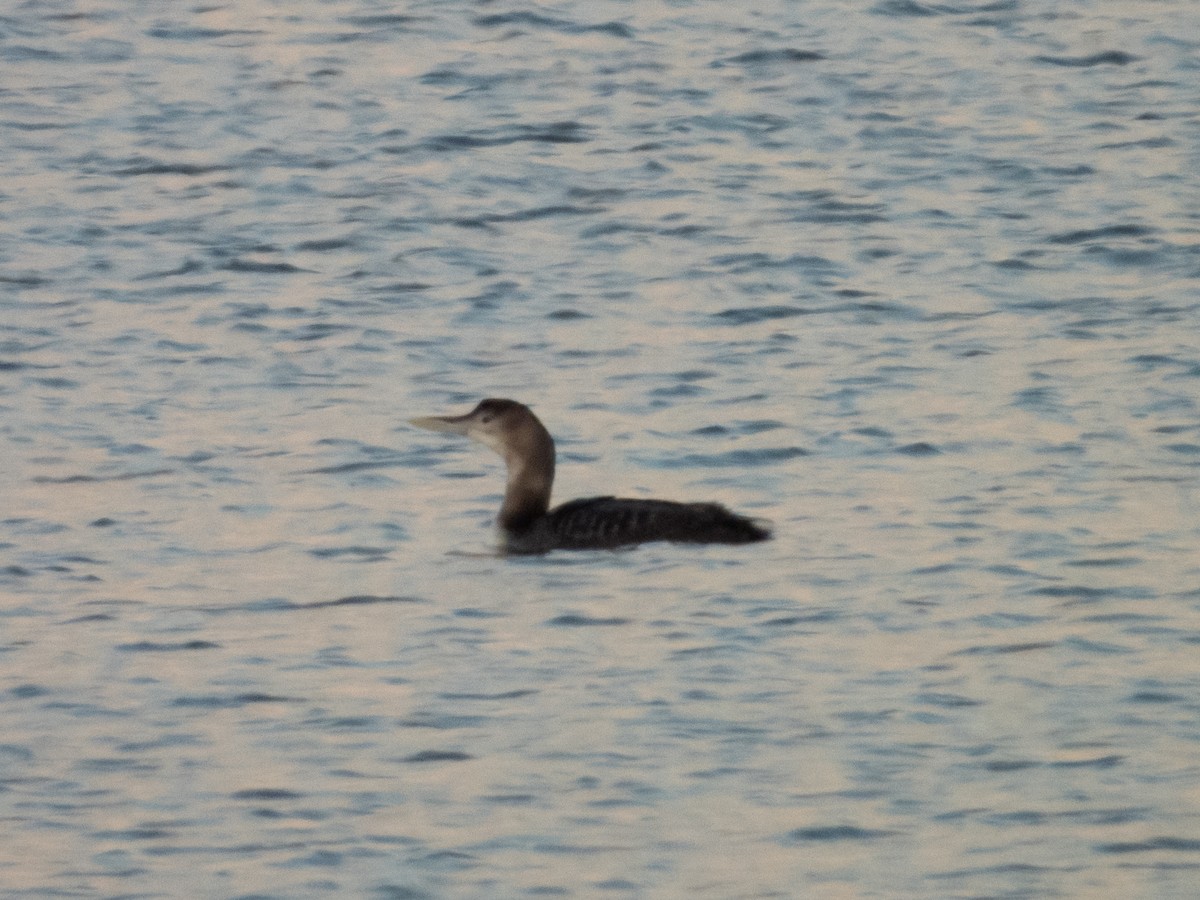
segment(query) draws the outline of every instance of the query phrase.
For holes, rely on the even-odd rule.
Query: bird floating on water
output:
[[[507,553],[543,553],[557,549],[612,549],[655,541],[739,544],[768,540],[772,532],[755,520],[733,513],[718,503],[688,503],[651,499],[630,499],[605,496],[578,499],[549,510],[555,467],[555,443],[546,428],[528,407],[510,399],[485,399],[466,415],[411,418],[410,424],[432,431],[462,435],[490,447],[505,459],[508,474],[505,494],[497,521]]]

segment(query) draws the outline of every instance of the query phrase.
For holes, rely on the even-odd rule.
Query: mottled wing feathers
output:
[[[629,499],[607,496],[574,500],[551,510],[526,532],[509,536],[510,549],[520,552],[544,552],[551,549],[609,549],[653,541],[738,544],[763,540],[769,537],[769,531],[752,520],[735,514],[716,503],[683,503],[659,500]]]

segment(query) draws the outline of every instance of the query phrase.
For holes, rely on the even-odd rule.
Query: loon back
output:
[[[700,543],[742,544],[765,540],[771,535],[768,530],[751,519],[732,513],[722,505],[714,503],[688,503],[651,499],[632,499],[603,496],[573,500],[552,510],[521,531],[511,531],[505,534],[507,550],[516,553],[539,553],[554,549],[612,549],[657,541]]]
[[[425,429],[464,435],[489,447],[505,458],[508,475],[504,500],[497,518],[507,551],[518,553],[540,553],[555,549],[610,549],[654,541],[738,544],[764,540],[771,536],[769,529],[751,519],[735,514],[716,503],[683,503],[662,500],[624,499],[607,496],[575,500],[548,511],[555,468],[554,440],[528,406],[506,399],[485,399],[466,415],[425,417],[410,420],[411,424]]]

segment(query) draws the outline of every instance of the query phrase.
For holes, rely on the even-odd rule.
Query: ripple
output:
[[[234,709],[261,704],[290,703],[298,702],[297,698],[256,692],[246,692],[237,694],[221,695],[216,694],[187,696],[179,697],[170,702],[170,706],[178,708]]]
[[[1097,845],[1096,852],[1111,854],[1127,854],[1159,851],[1182,852],[1200,852],[1200,839],[1185,838],[1170,836],[1159,836],[1144,841],[1128,842],[1116,842]]]
[[[714,317],[735,325],[753,324],[765,321],[784,319],[811,314],[812,310],[795,306],[767,305],[763,306],[732,308],[716,313]]]
[[[1139,60],[1141,58],[1123,51],[1109,50],[1090,55],[1074,57],[1068,56],[1051,56],[1041,55],[1033,57],[1033,61],[1062,67],[1085,68],[1106,65],[1124,66]]]
[[[579,614],[562,614],[547,621],[546,625],[561,627],[619,626],[629,624],[630,620],[626,618],[616,617],[592,617]]]
[[[174,473],[173,469],[153,469],[147,470],[120,473],[106,476],[93,475],[47,476],[35,476],[31,480],[34,484],[60,484],[95,483],[133,480],[137,479],[158,477]]]
[[[142,158],[128,161],[124,166],[113,171],[114,175],[124,177],[151,175],[180,175],[193,177],[228,171],[233,167],[226,164],[202,164],[182,162],[166,162]]]
[[[351,595],[332,600],[293,604],[295,609],[311,609],[333,607],[372,605],[419,603],[423,601],[419,598],[405,595],[362,595]]]
[[[418,146],[423,149],[439,153],[495,147],[525,142],[534,143],[557,144],[585,143],[590,139],[588,130],[581,122],[565,121],[543,125],[520,125],[491,129],[437,135],[424,139]]]
[[[473,756],[465,752],[449,750],[423,750],[404,758],[403,762],[420,764],[446,762],[459,762],[473,760]]]
[[[336,559],[347,558],[365,561],[376,561],[386,559],[392,548],[357,545],[351,545],[340,547],[312,548],[307,551],[311,556],[322,559]]]
[[[141,641],[116,645],[115,650],[129,652],[168,652],[219,649],[222,645],[204,640],[192,640],[180,642],[163,642]]]
[[[640,461],[658,468],[731,468],[744,469],[771,465],[810,455],[809,451],[799,447],[778,447],[753,450],[740,449],[714,454],[688,454],[672,459],[661,459],[654,463],[639,457]]]
[[[1040,650],[1051,649],[1057,646],[1056,642],[1032,642],[1005,644],[978,645],[955,651],[955,655],[966,655],[997,654],[1001,655],[1017,653],[1023,653]]]
[[[1076,230],[1048,235],[1046,239],[1049,243],[1070,245],[1087,242],[1110,237],[1145,237],[1154,233],[1155,229],[1135,224],[1129,223],[1111,225],[1098,228]]]
[[[230,795],[233,800],[253,800],[257,801],[272,800],[296,800],[304,798],[305,794],[288,789],[272,788],[253,788],[236,791]]]
[[[800,828],[788,832],[785,839],[790,842],[824,842],[873,840],[894,835],[894,831],[879,829],[866,829],[855,826],[843,825]]]
[[[711,65],[716,68],[726,65],[759,66],[782,64],[807,63],[826,59],[825,55],[819,52],[794,48],[780,48],[778,49],[763,49],[750,51],[734,56],[715,61]]]
[[[898,447],[894,450],[898,454],[917,457],[925,457],[939,455],[943,452],[931,444],[924,442],[917,442]]]
[[[935,16],[939,14],[937,9],[928,5],[919,3],[914,0],[884,0],[871,7],[871,12],[880,15],[901,18],[921,18]]]
[[[537,29],[549,29],[571,34],[599,33],[624,38],[634,38],[634,30],[623,23],[613,21],[596,24],[581,24],[568,20],[523,10],[476,17],[472,22],[479,27],[491,28],[514,25],[525,26]]]

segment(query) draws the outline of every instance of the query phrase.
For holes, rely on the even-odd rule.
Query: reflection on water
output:
[[[0,306],[4,513],[0,520],[0,764],[7,828],[0,870],[7,895],[368,896],[1190,896],[1200,864],[1195,771],[1200,603],[1196,305],[1194,8],[1177,0],[1118,11],[1037,4],[697,7],[562,4],[533,10],[418,3],[385,10],[352,1],[135,13],[118,5],[25,5],[6,17]],[[670,547],[505,560],[490,545],[504,476],[493,455],[407,428],[408,416],[471,404],[486,395],[530,402],[559,441],[558,500],[599,493],[717,500],[775,522],[776,540],[752,547]]]

